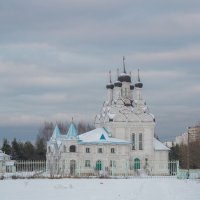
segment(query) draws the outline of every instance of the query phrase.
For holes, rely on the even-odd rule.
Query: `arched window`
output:
[[[116,161],[110,160],[110,167],[114,167],[115,169],[116,165]]]
[[[111,148],[111,153],[114,154],[115,152],[115,148]]]
[[[52,148],[48,147],[48,152],[51,153],[51,149]]]
[[[132,133],[132,139],[131,137],[132,142],[131,140],[132,144],[132,150],[133,150],[137,149],[135,147],[135,133]]]
[[[64,152],[66,152],[66,146],[64,144],[63,151]]]
[[[134,169],[140,169],[140,159],[136,158],[134,160]]]
[[[139,133],[139,150],[143,150],[143,137],[142,133]]]
[[[58,159],[56,159],[55,162],[55,170],[59,169],[58,168]]]
[[[76,170],[76,161],[74,160],[70,160],[70,175],[73,175],[74,177]]]
[[[90,160],[85,160],[85,167],[90,167],[91,165],[90,164]]]
[[[98,148],[98,153],[103,153],[103,149],[102,148]]]
[[[76,146],[75,145],[71,145],[69,149],[70,152],[76,152]]]
[[[101,169],[102,171],[102,163],[99,159],[97,162],[96,160],[96,170],[100,171]]]

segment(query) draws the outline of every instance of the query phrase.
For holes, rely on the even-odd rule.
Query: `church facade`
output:
[[[101,173],[114,175],[127,173],[128,174],[138,174],[142,173],[154,175],[168,175],[168,155],[169,149],[154,137],[156,123],[155,118],[150,112],[146,102],[143,97],[143,84],[140,79],[139,70],[138,71],[138,81],[134,84],[132,83],[131,76],[126,71],[125,64],[123,61],[123,73],[118,73],[117,80],[112,84],[110,73],[110,82],[106,85],[107,97],[99,114],[96,115],[95,120],[95,125],[96,129],[79,135],[73,122],[71,124],[67,134],[61,134],[59,128],[56,126],[52,136],[47,144],[47,168],[50,173],[65,175],[74,175],[82,173],[89,174]]]

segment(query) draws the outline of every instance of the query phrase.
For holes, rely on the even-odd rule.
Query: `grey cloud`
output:
[[[21,125],[28,133],[33,134],[27,127],[39,126],[43,121],[54,120],[52,121],[70,119],[72,115],[79,119],[86,119],[92,122],[106,97],[105,85],[108,81],[108,70],[112,69],[112,79],[116,81],[116,68],[122,69],[122,55],[126,56],[127,71],[132,71],[134,81],[136,81],[137,73],[137,68],[141,68],[141,78],[144,84],[144,94],[151,111],[156,117],[158,123],[157,132],[164,140],[184,131],[187,124],[192,124],[199,120],[199,98],[200,94],[199,77],[200,24],[200,2],[195,0],[187,1],[182,0],[162,2],[158,0],[146,1],[142,0],[108,1],[77,0],[73,1],[60,0],[28,1],[23,0],[15,1],[6,1],[0,0],[0,91],[1,98],[0,111],[0,128],[8,131],[6,127],[10,126],[12,133],[18,135]]]

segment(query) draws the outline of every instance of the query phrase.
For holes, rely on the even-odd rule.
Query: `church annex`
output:
[[[131,174],[135,175],[140,173],[160,175],[168,175],[168,151],[170,150],[154,137],[156,122],[154,117],[150,112],[145,100],[143,97],[143,84],[140,79],[139,69],[138,72],[137,82],[133,83],[131,79],[131,75],[126,72],[125,64],[123,59],[123,72],[119,74],[114,83],[112,83],[110,73],[110,82],[106,85],[107,97],[100,112],[95,116],[95,125],[96,129],[79,135],[73,122],[72,122],[68,131],[65,135],[61,134],[59,128],[56,126],[52,136],[47,144],[47,168],[50,173],[65,175],[76,175],[77,173],[92,174],[96,174],[100,173],[112,175]]]

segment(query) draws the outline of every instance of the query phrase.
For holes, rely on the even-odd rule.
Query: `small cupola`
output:
[[[141,83],[139,71],[139,68],[138,71],[138,81],[135,85],[136,88],[143,88],[143,83]]]
[[[131,76],[130,75],[126,73],[125,61],[125,57],[123,57],[123,73],[119,75],[121,76],[118,77],[118,81],[123,82],[129,82],[130,84],[131,80]]]
[[[109,75],[110,81],[106,86],[107,89],[113,89],[114,88],[114,84],[112,83],[111,76],[111,71],[109,71]]]
[[[118,80],[114,83],[114,87],[122,87],[122,83],[123,82],[119,81],[119,69],[117,69],[117,74]]]
[[[117,80],[114,84],[115,87],[122,87],[122,82],[118,81]]]
[[[130,90],[134,90],[134,85],[132,83],[130,86]]]

